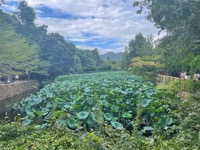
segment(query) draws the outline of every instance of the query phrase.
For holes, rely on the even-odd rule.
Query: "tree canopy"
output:
[[[145,37],[140,33],[138,34],[136,34],[134,39],[130,40],[127,47],[126,46],[124,55],[123,64],[126,69],[127,68],[129,64],[130,66],[131,60],[133,57],[137,57],[147,55],[152,55],[152,51],[153,47],[152,38],[151,36],[147,37]]]
[[[19,2],[18,11],[15,12],[16,15],[22,25],[30,25],[34,24],[34,20],[36,19],[36,16],[33,8],[29,7],[26,1],[24,0],[22,0]]]
[[[164,71],[168,73],[179,72],[182,70],[186,70],[192,73],[200,71],[199,63],[200,59],[199,60],[200,50],[199,52],[200,46],[200,25],[199,27],[200,21],[200,2],[196,0],[189,0],[191,1],[183,0],[166,0],[168,1],[162,0],[134,0],[134,6],[139,8],[137,13],[143,13],[147,14],[147,19],[152,22],[162,31],[164,31],[168,34],[160,40],[158,45],[154,48],[162,50],[161,55],[162,55],[161,59],[165,66]]]
[[[65,74],[77,72],[92,71],[98,70],[99,66],[102,62],[98,53],[98,49],[90,50],[85,50],[79,49],[72,43],[66,41],[65,38],[58,33],[52,33],[48,32],[48,26],[46,25],[37,26],[34,22],[36,18],[35,12],[33,8],[29,7],[26,0],[20,1],[16,12],[11,15],[2,11],[0,13],[0,27],[2,28],[0,32],[1,35],[0,40],[5,45],[0,45],[1,59],[0,65],[1,63],[0,73],[8,75],[15,73],[21,73],[15,71],[25,71],[23,70],[33,71],[42,74],[48,73],[49,76],[54,77]]]
[[[1,26],[0,27],[0,40],[2,44],[0,44],[0,54],[1,52],[0,59],[0,71],[1,75],[17,74],[21,74],[26,71],[30,71],[37,70],[42,62],[42,61],[39,60],[39,48],[37,44],[35,44],[29,45],[26,40],[26,39],[18,35],[17,34],[12,26],[5,21],[6,16],[4,14],[0,13],[1,16],[0,21]]]

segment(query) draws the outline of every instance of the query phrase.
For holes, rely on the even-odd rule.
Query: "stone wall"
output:
[[[33,94],[37,92],[41,87],[41,86],[40,82],[36,80],[31,80],[33,81],[18,81],[13,83],[7,84],[0,84],[0,113],[4,112],[10,109],[15,102],[18,102],[24,98],[25,98],[31,94]]]

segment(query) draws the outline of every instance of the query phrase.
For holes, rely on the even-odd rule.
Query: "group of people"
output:
[[[19,75],[13,75],[9,77],[3,76],[1,78],[1,82],[4,83],[12,83],[19,80]]]
[[[181,72],[180,77],[180,78],[185,79],[191,79],[190,75],[186,73],[188,72],[185,71]],[[193,78],[195,80],[200,80],[200,73],[194,73]]]
[[[193,79],[196,80],[200,80],[200,73],[196,74],[194,74]]]
[[[18,79],[23,80],[27,80],[28,79],[29,81],[30,77],[30,71],[25,71],[23,74],[19,75],[18,74],[14,75],[6,76],[7,75],[3,75],[1,76],[0,74],[0,84],[1,82],[4,83],[8,83],[6,84],[11,83],[18,81],[20,80]]]

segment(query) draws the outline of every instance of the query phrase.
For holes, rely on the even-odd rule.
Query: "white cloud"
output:
[[[115,39],[118,43],[112,43],[111,47],[107,49],[104,49],[100,47],[97,49],[101,50],[100,54],[101,53],[109,51],[114,51],[116,52],[123,51],[129,40],[131,40],[136,34],[140,32],[146,36],[150,34],[153,34],[155,38],[159,38],[157,34],[158,30],[150,23],[146,20],[144,15],[140,15],[136,14],[136,9],[132,5],[132,0],[126,0],[126,4],[121,0],[28,0],[28,4],[33,7],[38,11],[35,12],[40,13],[39,9],[44,6],[64,14],[69,14],[73,16],[78,16],[79,18],[74,19],[58,18],[54,18],[50,17],[46,18],[38,16],[36,23],[40,25],[44,24],[48,25],[51,32],[58,32],[72,41],[79,42],[83,42],[83,44],[77,46],[82,48],[87,47],[94,48],[87,45],[82,45],[86,42],[96,39],[101,40],[103,44],[106,39]],[[87,37],[82,33],[90,33],[92,36]]]

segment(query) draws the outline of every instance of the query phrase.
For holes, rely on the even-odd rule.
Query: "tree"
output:
[[[9,24],[5,23],[1,18],[0,21],[0,25],[1,23],[0,30],[0,43],[4,43],[0,45],[0,71],[1,75],[6,75],[8,76],[12,74],[21,74],[26,71],[30,71],[37,70],[41,64],[42,63],[39,59],[38,50],[39,49],[37,45],[31,45],[27,44],[25,39],[17,35],[13,28]]]
[[[75,52],[75,46],[72,44],[66,42],[64,38],[64,37],[57,33],[50,33],[45,37],[45,41],[42,42],[44,43],[40,43],[41,53],[41,58],[44,60],[49,62],[50,64],[49,73],[51,76],[55,76],[62,75],[66,74],[70,72],[71,68],[73,68],[73,60]]]
[[[152,22],[156,24],[154,25],[162,30],[166,30],[169,36],[170,35],[178,35],[184,43],[195,45],[196,44],[200,44],[200,25],[199,27],[200,19],[200,2],[197,0],[165,0],[139,0],[141,1],[136,0],[133,5],[139,7],[138,13],[142,13],[142,12],[147,10],[147,19]]]
[[[100,57],[98,53],[98,50],[97,49],[93,50],[83,50],[77,49],[76,54],[77,52],[77,54],[80,59],[82,66],[83,71],[93,71],[97,70],[97,69],[101,62]]]
[[[36,16],[33,8],[29,7],[26,1],[22,0],[19,4],[17,11],[13,13],[13,17],[8,15],[4,20],[9,20],[9,25],[13,27],[18,35],[19,36],[24,37],[29,46],[37,45],[39,58],[42,61],[48,62],[49,65],[44,65],[40,66],[40,70],[36,70],[39,71],[48,70],[48,75],[55,77],[55,76],[67,74],[72,72],[93,71],[97,69],[101,62],[98,51],[97,49],[91,51],[87,50],[83,50],[77,49],[73,43],[68,43],[63,36],[57,33],[50,33],[47,31],[48,25],[37,26],[34,24],[35,16]]]
[[[125,49],[124,57],[123,62],[124,66],[126,69],[131,62],[131,59],[134,57],[144,56],[148,55],[152,55],[153,48],[152,37],[150,36],[146,38],[140,33],[138,34],[136,34],[135,38],[129,41],[128,45]]]
[[[195,68],[194,64],[189,65],[189,61],[193,61],[193,58],[188,56],[196,55],[200,55],[200,50],[199,52],[200,44],[200,25],[199,27],[200,19],[200,2],[196,0],[166,0],[167,1],[161,0],[136,0],[133,5],[139,7],[138,13],[142,13],[143,11],[147,11],[147,19],[155,24],[155,26],[167,32],[167,36],[162,39],[158,45],[159,48],[164,49],[162,56],[163,63],[165,64],[165,70],[169,73],[175,72],[179,72],[182,70],[186,70],[192,72],[194,72],[192,68]]]
[[[135,0],[134,5],[140,7],[140,9],[136,12],[141,13],[147,10],[148,12],[147,19],[152,22],[154,22],[156,27],[160,28],[162,30],[166,29],[168,31],[172,33],[175,32],[180,29],[191,31],[192,28],[195,29],[195,33],[197,30],[200,31],[200,27],[198,26],[200,10],[199,11],[200,2],[196,0],[189,0],[191,1],[185,0],[139,0]]]
[[[154,56],[149,56],[135,57],[131,60],[132,62],[129,67],[128,71],[137,75],[141,75],[147,77],[155,77],[155,76],[157,73],[163,66],[160,62],[160,60],[161,56],[159,55],[152,55]]]
[[[35,13],[33,8],[29,7],[26,1],[24,0],[22,0],[19,2],[18,11],[14,13],[21,23],[21,24],[26,26],[31,25],[35,24],[34,23],[35,17],[36,19]]]

